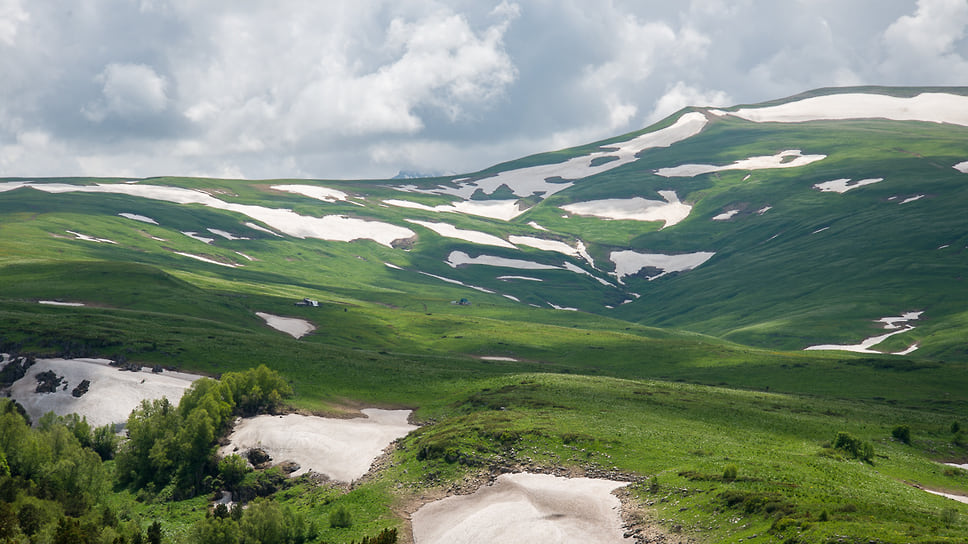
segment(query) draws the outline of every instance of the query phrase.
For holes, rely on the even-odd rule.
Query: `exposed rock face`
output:
[[[246,457],[252,465],[257,467],[271,461],[271,457],[269,455],[264,449],[260,448],[252,448],[246,453]]]
[[[53,393],[61,386],[63,378],[56,375],[51,369],[37,374],[36,377],[38,384],[35,390],[38,393]]]
[[[291,460],[286,460],[277,465],[280,469],[287,474],[290,474],[297,471],[301,469],[301,465]]]
[[[72,395],[77,398],[81,397],[88,392],[91,383],[90,380],[84,379],[72,390]]]

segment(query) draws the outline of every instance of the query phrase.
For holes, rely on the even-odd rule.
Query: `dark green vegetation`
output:
[[[24,188],[0,193],[0,349],[38,355],[109,356],[223,377],[221,382],[203,381],[179,404],[148,402],[128,420],[130,439],[110,461],[114,445],[76,419],[44,419],[32,433],[6,402],[2,446],[6,462],[0,522],[16,540],[46,542],[96,526],[130,542],[154,532],[165,542],[239,542],[261,530],[266,542],[389,542],[392,529],[407,533],[401,513],[421,494],[474,484],[483,470],[531,469],[627,478],[642,519],[702,542],[965,542],[967,507],[913,486],[968,495],[968,474],[938,461],[967,461],[968,371],[966,290],[968,177],[951,167],[968,159],[968,128],[944,124],[875,120],[771,125],[713,116],[702,133],[667,148],[645,150],[638,160],[584,180],[546,199],[526,197],[530,210],[510,221],[379,205],[391,197],[440,206],[451,197],[396,191],[389,182],[242,181],[175,178],[144,179],[141,184],[200,189],[231,203],[290,209],[307,216],[345,215],[407,226],[419,235],[405,250],[368,241],[340,242],[266,234],[236,212],[107,193],[50,193]],[[212,448],[236,416],[291,407],[323,413],[350,412],[365,405],[414,408],[423,427],[401,441],[382,469],[350,487],[282,477],[277,470],[251,472],[238,457],[216,461]],[[694,207],[685,221],[661,230],[661,223],[564,216],[559,204],[611,198],[660,199],[656,191],[671,189]],[[515,235],[585,243],[599,270],[583,260],[537,249],[484,246],[438,235],[405,219],[442,222],[504,238]],[[608,255],[624,249],[666,254],[716,252],[703,266],[650,281],[643,274],[615,283]],[[653,170],[688,163],[723,164],[791,149],[828,157],[803,167],[662,178]],[[887,332],[873,319],[924,310],[915,328],[876,347],[899,352],[917,340],[920,349],[906,356],[799,351],[809,344],[852,343]],[[443,262],[452,251],[579,267],[612,285],[566,270],[524,270],[476,265],[452,268]],[[298,341],[265,326],[255,311],[308,319],[317,330]],[[269,188],[286,182],[342,189],[354,201],[323,202]],[[526,158],[491,169],[500,171],[563,160],[598,150],[595,145]],[[815,182],[882,177],[884,181],[841,194],[816,191]],[[209,499],[222,488],[250,501],[249,510],[209,510]],[[496,291],[487,293],[432,278],[421,271]],[[243,266],[230,268],[177,255],[176,251]],[[451,179],[409,180],[427,191]],[[123,183],[119,180],[67,179],[42,183]],[[39,305],[40,300],[86,303],[83,308]],[[156,225],[117,216],[120,212],[150,216]],[[292,305],[305,296],[321,301],[319,308]],[[79,241],[68,230],[116,242]],[[741,212],[728,221],[710,220],[730,208]],[[207,230],[223,230],[248,240],[227,240]],[[194,232],[216,240],[209,245],[181,233]],[[548,302],[583,312],[548,311]]]

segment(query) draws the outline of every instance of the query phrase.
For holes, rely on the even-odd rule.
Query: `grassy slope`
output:
[[[453,249],[522,258],[520,254],[443,240],[422,230],[419,250],[404,253],[375,244],[279,239],[244,226],[238,215],[113,195],[50,194],[21,190],[0,194],[0,338],[6,346],[52,352],[67,349],[114,355],[214,374],[266,362],[294,381],[297,407],[332,412],[363,403],[418,408],[418,419],[437,422],[405,441],[387,472],[347,495],[298,487],[285,498],[323,520],[335,504],[349,505],[359,523],[350,533],[328,530],[326,540],[357,539],[395,521],[393,510],[422,492],[462,478],[479,463],[593,466],[660,478],[657,492],[637,485],[634,492],[661,518],[708,542],[733,541],[768,531],[778,511],[792,519],[770,537],[783,541],[805,525],[803,541],[819,542],[836,533],[893,541],[958,541],[968,525],[943,513],[954,504],[911,488],[904,481],[964,493],[968,488],[966,473],[944,469],[932,460],[968,458],[947,429],[968,412],[968,381],[963,340],[968,314],[956,304],[964,283],[954,275],[964,267],[963,182],[949,165],[964,160],[965,130],[923,125],[864,122],[776,127],[732,120],[717,122],[700,136],[673,147],[646,153],[640,161],[585,181],[534,208],[509,226],[479,218],[380,208],[372,200],[400,194],[368,182],[324,184],[368,197],[366,215],[400,223],[407,217],[447,222],[497,235],[537,233],[524,224],[534,219],[566,240],[580,235],[599,263],[613,247],[670,252],[716,250],[717,257],[701,269],[652,282],[628,281],[644,297],[604,315],[539,310],[419,275],[421,270],[493,288],[531,303],[598,307],[618,304],[627,295],[568,272],[530,273],[556,282],[499,282],[489,267],[450,268],[441,262]],[[562,218],[555,204],[594,198],[639,196],[670,187],[696,205],[690,219],[673,229],[658,230],[658,224]],[[712,337],[637,324],[686,327],[744,342],[794,349],[813,342],[855,342],[878,333],[870,319],[924,308],[926,321],[891,344],[901,350],[914,338],[926,346],[911,358],[773,351],[743,346]],[[162,177],[149,182],[222,191],[226,200],[291,208],[306,215],[365,213],[350,203],[327,204],[268,190],[270,183]],[[670,180],[652,175],[652,169],[689,162],[724,163],[792,148],[830,155],[820,163],[799,169],[756,172],[744,183],[745,171]],[[823,447],[841,429],[873,442],[879,455],[873,467],[829,454]],[[316,323],[318,331],[298,342],[264,326],[255,311],[302,317]],[[809,185],[830,179],[882,176],[886,181],[842,195],[814,192]],[[212,227],[253,238],[207,245],[180,234]],[[417,462],[415,453],[427,445],[459,452],[471,467],[437,458]],[[725,224],[708,218],[739,202],[749,211],[774,206],[766,215],[744,214]],[[523,159],[496,169],[564,159],[597,145]],[[165,525],[175,535],[196,515],[183,504]],[[246,265],[234,270],[177,256],[175,250]],[[910,424],[915,441],[910,447],[889,439],[892,425]],[[57,308],[35,304],[44,298],[87,302],[87,308]],[[71,240],[66,229],[114,240],[114,245]],[[323,300],[322,309],[296,308],[291,304],[306,295]],[[561,255],[527,250],[527,259],[560,264]],[[887,198],[923,193],[929,197],[899,208]],[[116,217],[122,211],[158,219],[159,227]],[[720,478],[725,465],[736,464],[740,477],[732,483]],[[761,499],[779,504],[771,515],[749,506]],[[885,222],[885,211],[901,210],[904,221]],[[749,501],[726,506],[725,490]],[[514,357],[520,361],[481,361],[483,355]],[[473,299],[470,308],[449,304],[462,296]],[[824,509],[831,521],[816,522]],[[259,259],[250,263],[235,250]],[[430,205],[440,197],[418,197]]]

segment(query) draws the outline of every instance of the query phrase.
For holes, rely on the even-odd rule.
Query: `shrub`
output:
[[[953,508],[945,508],[941,514],[942,520],[946,527],[950,527],[954,526],[957,522],[958,518],[958,511]]]
[[[950,432],[953,434],[958,434],[961,429],[959,421],[955,421],[951,424],[950,428]]]
[[[898,425],[893,428],[892,432],[892,436],[897,440],[905,444],[911,444],[910,427],[906,425]]]
[[[731,464],[725,467],[722,477],[724,481],[733,481],[737,478],[737,474],[738,470],[737,465]]]
[[[873,446],[868,442],[864,442],[846,432],[842,431],[838,433],[834,443],[834,448],[841,450],[853,457],[869,463],[873,463],[874,451]]]
[[[330,513],[329,520],[331,528],[349,528],[352,524],[352,519],[348,510],[345,507],[341,506]]]

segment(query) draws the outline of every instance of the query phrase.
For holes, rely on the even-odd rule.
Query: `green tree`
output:
[[[210,517],[201,520],[194,525],[192,531],[192,542],[199,544],[240,544],[241,538],[238,523],[230,518],[224,518]]]

